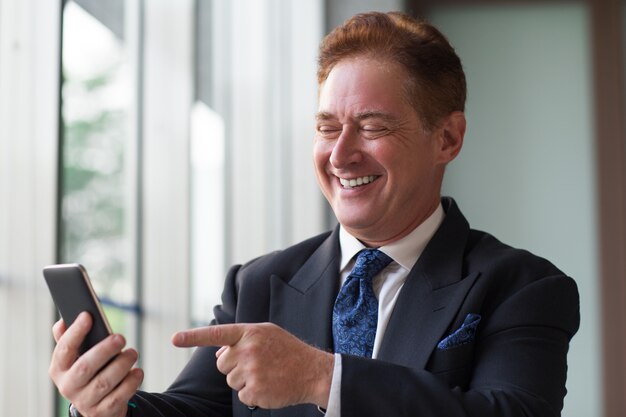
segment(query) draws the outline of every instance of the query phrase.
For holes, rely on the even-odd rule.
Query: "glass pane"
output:
[[[112,304],[106,311],[113,330],[124,334],[131,345],[135,345],[136,321],[134,315],[136,300],[135,260],[136,256],[135,222],[136,192],[136,164],[133,159],[137,139],[133,129],[135,94],[129,50],[125,43],[123,1],[116,1],[97,4],[88,0],[67,1],[63,9],[62,69],[63,73],[62,96],[62,145],[60,256],[61,262],[77,262],[83,264],[89,272],[96,291],[105,305]]]
[[[191,231],[191,319],[194,326],[206,325],[213,317],[212,308],[220,302],[221,291],[223,287],[224,267],[224,155],[225,142],[223,119],[203,102],[199,101],[194,104],[191,115],[191,144],[190,149],[191,199],[190,210],[192,226]]]
[[[190,310],[192,325],[197,326],[205,325],[213,319],[213,307],[219,303],[224,280],[225,240],[226,215],[225,210],[225,162],[226,140],[224,118],[214,109],[216,92],[211,88],[215,81],[215,72],[225,71],[223,60],[215,59],[216,49],[214,34],[217,30],[212,19],[217,19],[215,6],[212,2],[200,1],[196,3],[195,26],[195,95],[196,101],[191,110],[190,153],[190,178],[191,182],[190,195],[191,242],[190,246],[191,282]],[[229,7],[223,3],[221,7]]]

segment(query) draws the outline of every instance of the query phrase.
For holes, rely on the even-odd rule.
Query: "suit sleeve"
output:
[[[132,400],[136,404],[136,408],[129,408],[129,416],[154,417],[221,417],[232,416],[232,390],[227,386],[225,376],[217,370],[215,354],[218,348],[214,347],[201,347],[196,349],[190,360],[172,385],[163,393],[150,393],[138,391]],[[222,305],[214,309],[215,318],[212,324],[220,324],[233,323],[235,319],[236,301],[236,280],[239,266],[234,266],[227,275],[222,300]]]
[[[434,373],[429,370],[412,369],[376,360],[346,356],[342,357],[342,388],[341,399],[342,417],[388,416],[453,417],[551,417],[560,416],[566,391],[565,386],[567,367],[566,359],[570,340],[579,327],[579,306],[578,293],[574,281],[564,276],[552,276],[535,281],[521,288],[488,313],[484,313],[470,356],[454,350],[467,348],[462,346],[444,352],[435,350],[431,357],[442,354],[463,356],[467,361],[448,371],[467,375],[467,384],[454,385],[454,377],[444,373]]]

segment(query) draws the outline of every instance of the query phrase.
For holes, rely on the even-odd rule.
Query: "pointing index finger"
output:
[[[172,342],[175,346],[180,347],[211,346],[231,346],[237,343],[244,334],[245,328],[245,324],[229,324],[225,325],[216,325],[186,330],[175,333],[172,338]]]

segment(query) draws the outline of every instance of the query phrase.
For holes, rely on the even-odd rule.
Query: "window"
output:
[[[130,346],[139,347],[139,322],[140,316],[137,260],[140,246],[137,236],[138,178],[137,150],[139,138],[137,134],[137,88],[133,75],[136,70],[132,54],[136,52],[128,41],[130,29],[138,30],[125,21],[128,5],[123,1],[101,2],[70,0],[64,4],[62,22],[62,49],[60,195],[58,250],[58,261],[64,263],[81,263],[87,268],[113,330],[124,334]],[[59,415],[67,415],[67,402],[61,398],[58,409]]]
[[[158,2],[138,0],[69,0],[41,5],[34,0],[16,2],[0,0],[0,63],[12,63],[0,66],[0,171],[0,284],[0,306],[3,340],[18,339],[18,344],[0,344],[0,369],[9,390],[0,391],[0,414],[66,415],[68,405],[61,401],[53,408],[54,392],[46,373],[53,344],[49,330],[55,311],[40,273],[43,266],[57,262],[80,262],[88,269],[115,331],[123,333],[132,345],[139,348],[146,373],[143,389],[163,391],[188,359],[190,351],[173,348],[168,341],[174,331],[211,320],[211,308],[219,299],[226,266],[284,246],[323,230],[325,209],[310,165],[316,90],[315,56],[322,29],[322,1],[312,1],[296,7],[289,2],[242,0],[235,2],[182,0]],[[201,68],[197,47],[207,49],[210,66]],[[23,316],[24,321],[13,322],[7,313]]]

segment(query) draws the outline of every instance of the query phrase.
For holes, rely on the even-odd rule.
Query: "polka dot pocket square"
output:
[[[469,313],[466,317],[461,327],[446,337],[438,343],[437,348],[440,350],[446,350],[470,343],[474,340],[477,328],[481,320],[481,316],[477,314],[473,314]]]

